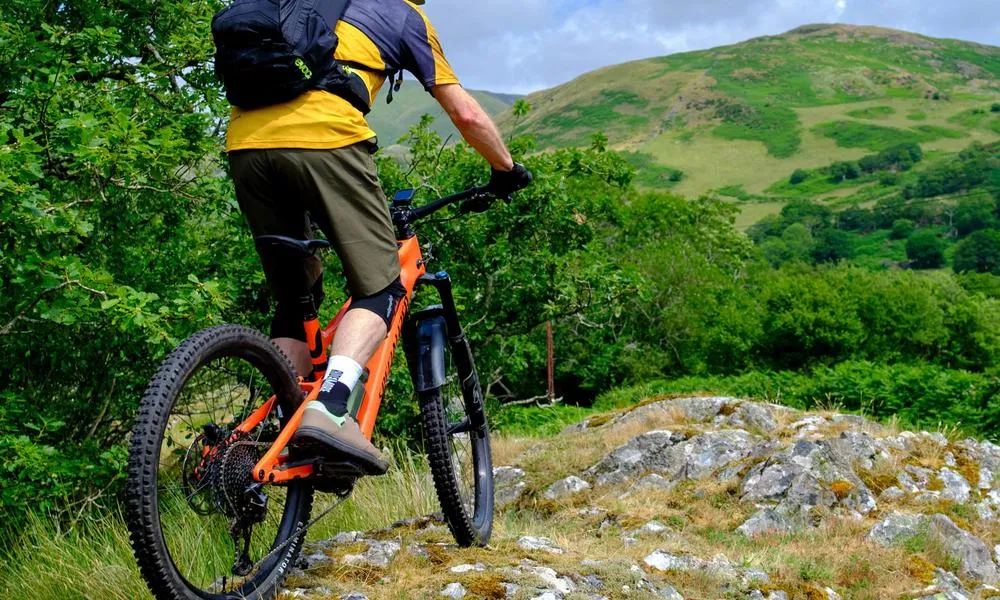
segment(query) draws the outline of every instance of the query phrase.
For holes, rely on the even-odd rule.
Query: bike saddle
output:
[[[330,248],[330,244],[327,240],[317,239],[305,240],[292,238],[284,236],[270,235],[255,237],[255,244],[259,252],[272,251],[282,251],[305,256],[312,255],[319,250]]]

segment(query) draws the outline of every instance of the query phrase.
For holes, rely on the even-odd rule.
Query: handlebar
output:
[[[460,203],[464,205],[470,202],[479,202],[496,200],[497,196],[490,190],[489,186],[481,186],[472,188],[456,194],[439,199],[429,204],[412,209],[411,214],[413,220],[421,219],[434,213],[450,205]]]

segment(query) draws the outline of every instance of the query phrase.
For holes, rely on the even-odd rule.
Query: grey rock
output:
[[[568,577],[560,576],[553,568],[538,566],[523,566],[519,568],[521,572],[532,575],[553,591],[562,594],[570,594],[577,591],[577,586],[573,580]]]
[[[884,546],[895,546],[909,539],[926,533],[929,529],[929,519],[924,515],[910,513],[894,512],[873,527],[868,536],[869,540]]]
[[[296,565],[299,569],[310,570],[327,564],[331,562],[331,558],[325,553],[319,550],[306,554],[300,555],[299,559],[297,560]]]
[[[957,460],[954,454],[950,451],[946,451],[942,457],[944,461],[946,466],[954,468],[957,467]]]
[[[604,485],[620,483],[636,476],[648,470],[648,463],[651,457],[659,456],[667,449],[684,439],[683,435],[661,430],[656,430],[639,435],[623,445],[617,448],[595,465],[586,471],[587,476],[596,477],[597,485]]]
[[[652,489],[660,489],[669,491],[675,488],[678,482],[669,480],[659,474],[653,473],[644,477],[637,481],[634,487],[635,490]]]
[[[454,566],[449,569],[450,572],[456,574],[462,574],[472,572],[486,572],[486,566],[481,563],[476,563],[474,564],[463,564]]]
[[[909,475],[914,483],[918,491],[922,491],[926,489],[933,479],[936,474],[933,470],[928,469],[911,465],[904,466],[905,473]]]
[[[426,550],[424,546],[416,543],[412,543],[407,546],[407,552],[412,555],[419,558],[424,559],[430,559],[430,553]]]
[[[936,568],[934,580],[931,585],[921,593],[926,594],[920,597],[920,600],[969,600],[970,594],[964,587],[960,579],[953,574]]]
[[[369,600],[365,595],[358,592],[350,592],[350,593],[340,596],[340,600]]]
[[[737,528],[738,532],[749,538],[752,538],[759,535],[775,533],[787,533],[795,530],[795,523],[788,517],[771,508],[763,508],[753,515],[745,522]]]
[[[807,416],[789,425],[789,428],[795,430],[797,433],[798,437],[803,437],[809,434],[817,432],[821,426],[828,424],[827,418],[813,414],[812,416]]]
[[[647,535],[657,535],[670,530],[669,528],[656,520],[652,520],[643,525],[637,532],[638,534]]]
[[[383,568],[387,567],[392,560],[401,549],[401,538],[383,541],[375,540],[367,540],[368,548],[364,553],[358,554],[351,554],[344,556],[342,560],[346,564],[354,566],[363,566]]]
[[[494,473],[495,495],[494,502],[497,507],[504,507],[514,503],[522,496],[528,486],[523,480],[525,476],[525,472],[520,468],[509,466],[494,467]]]
[[[887,501],[894,501],[902,499],[906,494],[900,487],[893,486],[886,489],[880,494],[879,499]]]
[[[494,483],[496,487],[501,487],[513,484],[521,480],[525,477],[525,471],[519,468],[511,466],[501,466],[493,468],[494,478]]]
[[[521,549],[529,551],[541,551],[553,554],[563,554],[567,551],[558,545],[552,540],[546,537],[522,536],[518,541],[518,545]]]
[[[519,482],[510,486],[499,488],[495,491],[494,503],[496,507],[502,508],[510,505],[518,501],[527,489],[527,484],[524,482]]]
[[[736,404],[741,401],[733,398],[715,397],[692,397],[690,398],[681,398],[655,403],[637,409],[626,415],[622,422],[637,420],[643,420],[656,413],[673,410],[678,410],[683,413],[685,419],[694,422],[707,422],[713,420],[721,411],[726,404]]]
[[[504,582],[500,585],[505,589],[505,598],[513,598],[518,594],[520,590],[520,586],[516,584]]]
[[[555,500],[576,494],[592,487],[587,481],[575,476],[569,476],[550,485],[544,493],[544,497],[551,500]]]
[[[945,498],[961,504],[968,503],[972,489],[963,476],[949,468],[945,467],[939,471],[939,477],[944,486],[941,495]]]
[[[443,588],[439,595],[444,597],[456,599],[464,598],[466,594],[466,590],[462,584],[457,582],[448,584],[445,588]]]
[[[687,555],[675,555],[662,550],[657,550],[644,558],[645,564],[660,571],[671,572],[699,572],[709,576],[728,581],[739,581],[745,585],[755,581],[766,583],[770,582],[767,573],[757,569],[736,567],[725,555],[718,555],[707,561],[699,558]]]
[[[538,595],[532,597],[531,600],[563,600],[563,595],[556,592],[550,590],[546,590]]]
[[[342,532],[335,535],[330,541],[335,544],[347,544],[356,542],[364,539],[365,535],[363,532],[357,531],[350,531],[348,532]]]
[[[768,406],[751,402],[741,402],[728,417],[719,418],[718,423],[732,427],[751,429],[766,433],[772,432],[778,429],[778,424],[773,415],[772,411]]]
[[[752,590],[746,596],[747,600],[789,600],[788,594],[783,591],[775,591],[769,592],[766,596],[759,590]]]
[[[856,463],[865,469],[872,469],[877,459],[885,459],[889,458],[888,452],[883,444],[868,434],[860,431],[845,431],[837,438],[831,441],[831,447],[848,463]]]
[[[897,480],[901,489],[906,493],[918,493],[921,489],[910,475],[906,471],[902,471],[897,474]]]
[[[788,448],[772,456],[768,460],[757,465],[748,473],[742,484],[742,496],[745,501],[760,501],[781,502],[782,510],[788,514],[803,513],[814,507],[840,507],[866,514],[876,510],[877,504],[874,497],[839,453],[833,450],[829,442],[800,440]]]
[[[723,430],[709,432],[686,440],[676,434],[664,431],[656,431],[641,435],[615,450],[587,471],[588,476],[596,476],[597,483],[601,485],[619,483],[648,472],[659,474],[667,480],[674,481],[706,477],[727,466],[745,459],[753,454],[759,439],[743,430]]]
[[[868,535],[869,540],[887,546],[894,546],[920,535],[932,535],[941,542],[952,556],[960,562],[959,574],[967,579],[992,584],[998,581],[997,567],[992,558],[990,550],[982,540],[960,528],[947,516],[939,514],[931,516],[908,513],[893,513],[874,527]]]

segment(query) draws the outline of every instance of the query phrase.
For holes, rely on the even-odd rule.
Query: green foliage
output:
[[[857,162],[836,162],[829,166],[830,180],[836,183],[849,180],[857,180],[861,175],[861,170]]]
[[[817,232],[816,243],[811,252],[813,258],[817,263],[834,262],[850,259],[854,256],[853,240],[849,233],[830,227]]]
[[[790,177],[789,182],[792,185],[797,185],[807,180],[808,178],[808,172],[802,169],[796,169]]]
[[[940,237],[932,230],[923,229],[914,232],[907,238],[906,249],[907,257],[913,267],[919,269],[936,269],[945,265],[944,244]]]
[[[798,118],[794,111],[788,108],[747,106],[745,110],[726,113],[721,115],[723,122],[713,130],[713,134],[726,140],[745,140],[762,142],[766,147],[769,154],[777,158],[787,158],[796,154],[801,146],[801,138],[799,133]]]
[[[891,239],[899,240],[909,238],[915,229],[915,225],[913,221],[908,219],[899,219],[892,223]]]
[[[227,109],[211,68],[212,42],[204,33],[218,4],[205,1],[110,5],[99,10],[79,4],[49,4],[31,1],[9,6],[0,18],[0,53],[6,56],[0,82],[0,273],[0,336],[4,351],[0,357],[0,448],[8,458],[0,503],[7,517],[5,526],[16,526],[28,508],[70,510],[72,500],[114,489],[122,463],[122,446],[139,395],[160,357],[193,330],[227,320],[262,323],[258,302],[263,292],[253,250],[226,181],[220,178],[220,119]]]
[[[636,168],[636,176],[635,181],[640,187],[658,190],[669,189],[684,179],[683,171],[662,165],[652,155],[639,152],[626,152],[622,154],[629,163]]]
[[[928,198],[972,189],[979,186],[1000,180],[1000,145],[985,146],[979,143],[974,143],[968,148],[962,151],[955,159],[940,163],[920,174],[917,180],[905,186],[903,192],[904,198]]]
[[[932,141],[942,138],[964,137],[963,133],[950,129],[936,126],[922,125],[912,129],[900,129],[875,125],[853,121],[838,121],[822,123],[812,129],[816,133],[834,140],[838,146],[846,148],[864,148],[876,151],[882,151],[903,144],[913,144]]]
[[[996,113],[1000,113],[1000,103],[993,103],[991,106],[991,112]]]
[[[1000,275],[1000,231],[992,230],[982,230],[972,234],[957,245],[954,258],[954,270],[959,273],[975,272],[980,273],[989,273],[993,275]]]
[[[990,195],[986,194],[972,195],[963,198],[959,201],[954,214],[954,226],[960,237],[966,236],[976,231],[984,229],[994,229],[999,225],[996,215],[996,203]]]

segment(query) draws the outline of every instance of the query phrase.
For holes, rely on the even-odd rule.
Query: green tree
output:
[[[808,228],[804,225],[800,223],[796,223],[789,226],[783,233],[781,239],[785,244],[788,251],[790,260],[808,261],[814,244],[813,237]]]
[[[910,219],[899,219],[892,223],[891,235],[890,235],[891,239],[898,240],[909,238],[915,229],[915,224]]]
[[[807,180],[808,178],[808,172],[802,169],[796,169],[791,175],[789,181],[790,185],[797,185]]]
[[[996,204],[992,197],[988,194],[983,193],[963,198],[959,202],[955,210],[954,225],[960,237],[964,237],[978,230],[998,227],[998,221],[995,215]]]
[[[994,275],[1000,275],[1000,231],[992,230],[981,230],[971,234],[956,246],[953,267],[956,272],[961,273],[975,272],[980,273],[990,273]]]
[[[818,263],[835,262],[852,258],[854,254],[852,236],[846,232],[831,228],[819,230],[815,237],[816,241],[811,253],[812,258]]]
[[[919,269],[933,269],[943,267],[945,262],[943,242],[936,232],[928,229],[915,231],[907,238],[906,249],[907,257],[913,267]]]

